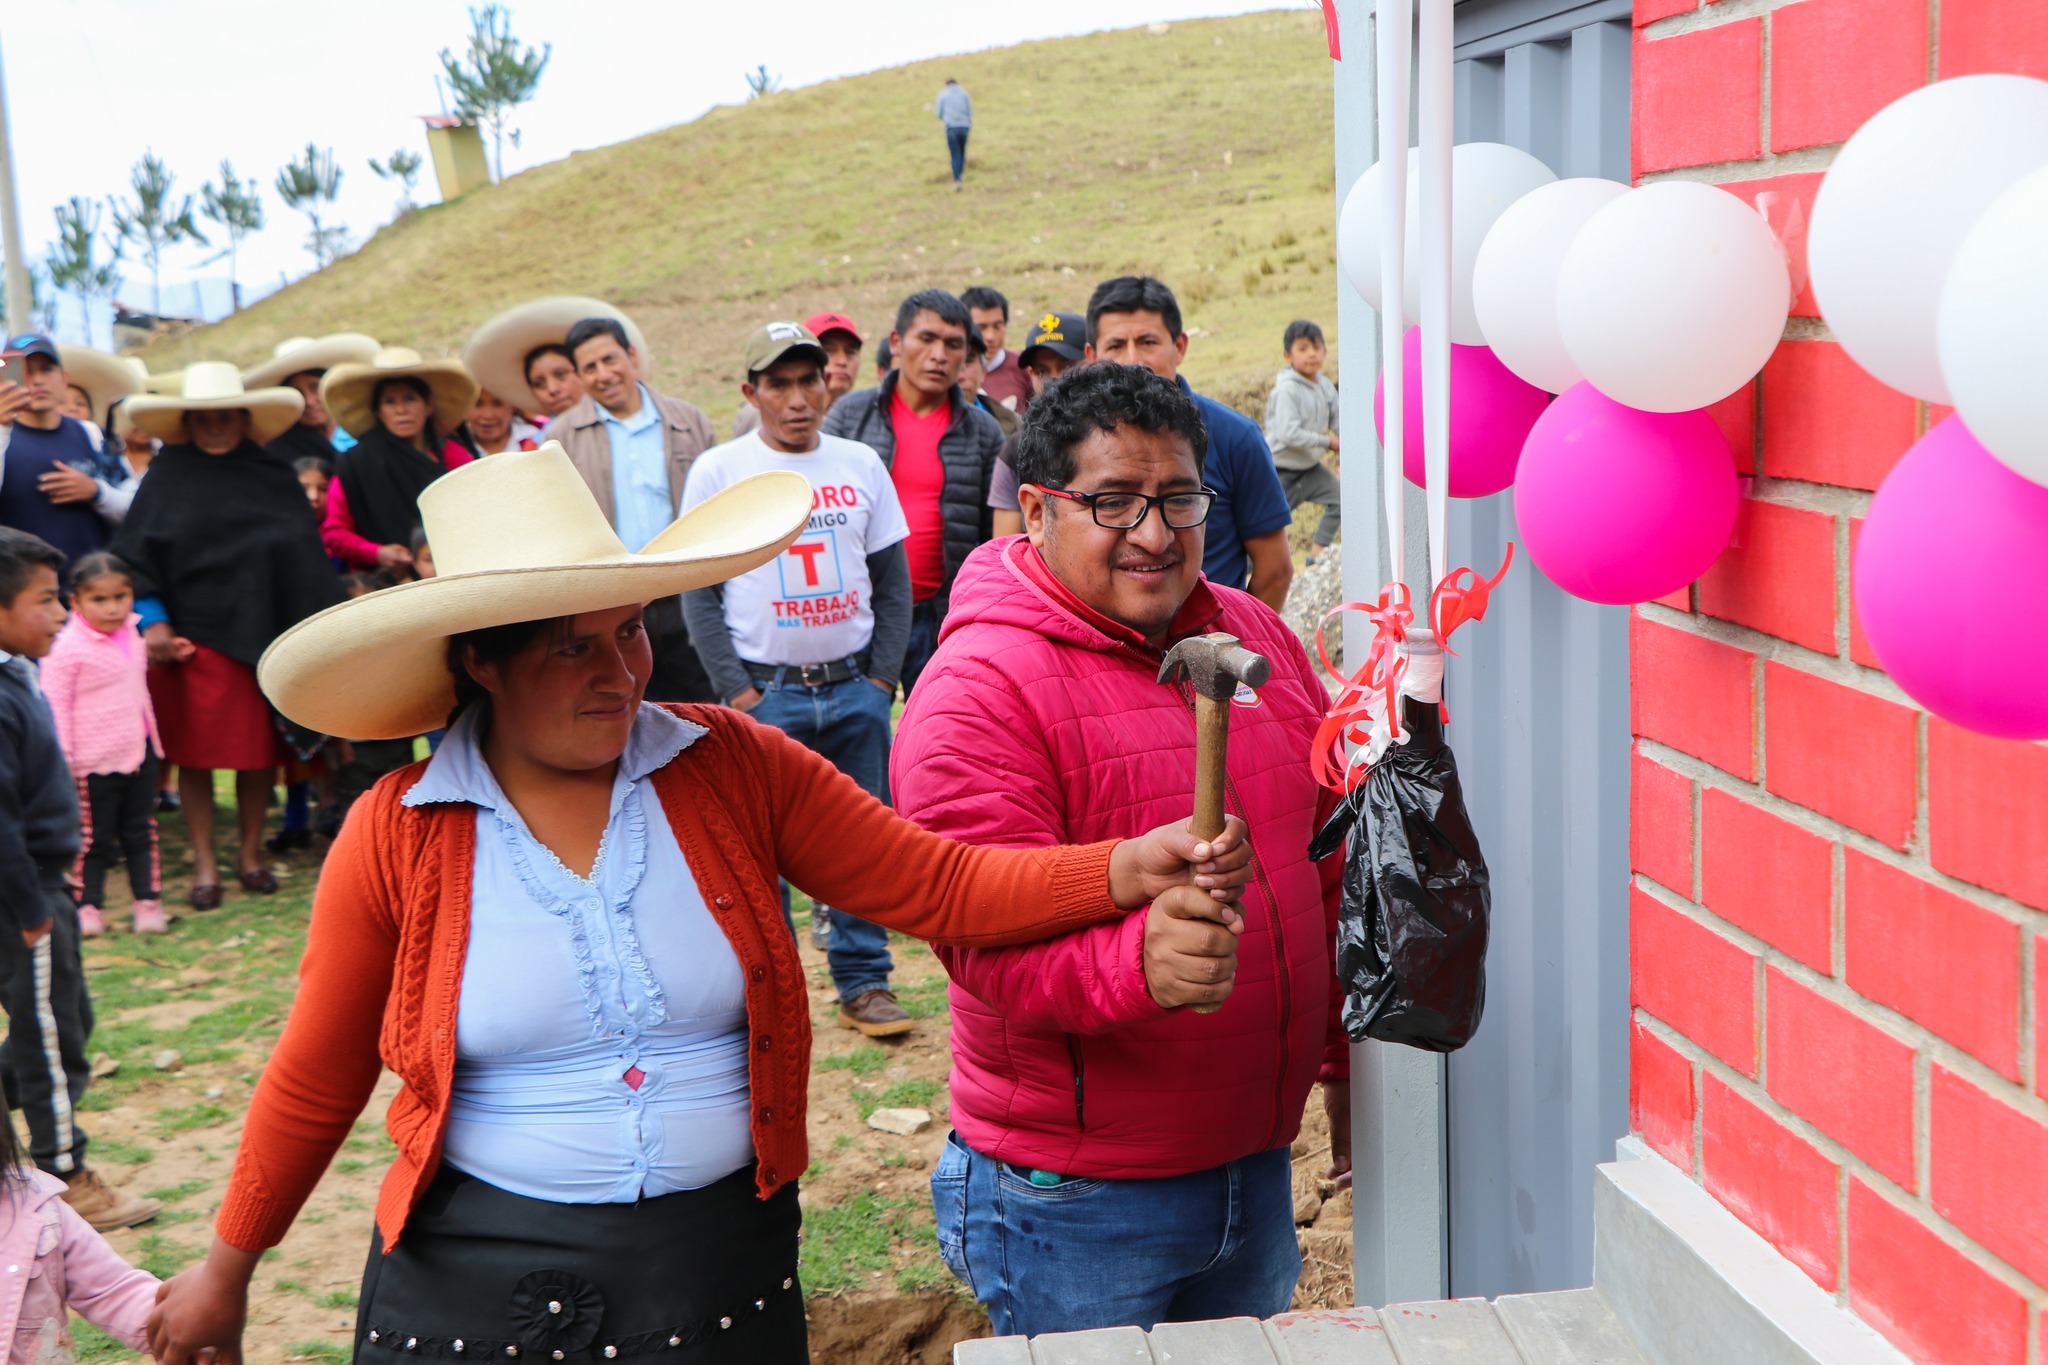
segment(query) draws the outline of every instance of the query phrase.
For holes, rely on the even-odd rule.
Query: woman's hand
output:
[[[240,1250],[216,1236],[206,1260],[160,1286],[156,1305],[146,1325],[147,1346],[159,1365],[194,1365],[209,1360],[218,1365],[242,1365],[241,1340],[247,1317],[247,1287],[262,1253]]]
[[[414,564],[414,559],[409,547],[395,543],[380,546],[377,551],[376,560],[378,568],[392,571],[411,568]]]
[[[1112,852],[1110,869],[1111,891],[1115,903],[1124,908],[1133,908],[1156,899],[1172,887],[1191,885],[1208,892],[1213,900],[1227,904],[1238,900],[1250,874],[1251,852],[1245,824],[1239,817],[1229,816],[1223,833],[1212,841],[1197,840],[1188,829],[1188,820],[1161,826],[1140,837],[1120,842]],[[1228,910],[1220,922],[1231,923],[1236,913]]]
[[[192,657],[195,649],[190,641],[178,635],[168,623],[156,622],[146,628],[144,636],[149,663],[159,665],[172,665],[184,663]]]
[[[1213,1010],[1229,997],[1234,985],[1237,940],[1243,929],[1243,917],[1227,906],[1219,905],[1191,886],[1174,886],[1155,899],[1148,911],[1143,939],[1142,960],[1147,990],[1155,1002],[1167,1010],[1196,1005]]]

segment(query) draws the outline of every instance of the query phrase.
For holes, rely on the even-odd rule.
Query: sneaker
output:
[[[81,937],[101,937],[106,931],[104,917],[99,907],[88,905],[81,905],[78,912]]]
[[[64,1178],[68,1187],[62,1197],[94,1230],[105,1232],[136,1226],[156,1218],[162,1206],[156,1201],[132,1195],[106,1183],[95,1170],[84,1169]]]
[[[166,932],[169,926],[161,901],[153,899],[138,901],[134,903],[132,931],[138,934],[158,934]]]
[[[828,912],[822,909],[814,908],[811,913],[809,931],[810,941],[813,948],[819,952],[829,951],[832,930]]]
[[[860,993],[849,1000],[843,1000],[838,1011],[840,1026],[857,1030],[868,1037],[890,1037],[907,1033],[915,1027],[915,1021],[900,1005],[892,991],[877,987]]]

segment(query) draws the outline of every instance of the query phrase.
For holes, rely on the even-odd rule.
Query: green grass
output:
[[[152,1232],[143,1237],[134,1256],[129,1257],[131,1264],[163,1279],[170,1278],[203,1254],[199,1249],[171,1242],[160,1234]]]
[[[316,1298],[315,1302],[321,1307],[331,1309],[352,1309],[358,1307],[359,1297],[358,1290],[344,1289],[329,1292]]]
[[[228,1109],[216,1103],[208,1102],[187,1106],[158,1110],[153,1119],[153,1124],[159,1132],[166,1133],[218,1126],[229,1121],[233,1116]]]
[[[97,1327],[74,1316],[71,1326],[77,1365],[114,1365],[118,1362],[131,1362],[145,1359]]]
[[[154,1153],[149,1149],[136,1144],[110,1138],[94,1138],[89,1148],[93,1159],[98,1162],[131,1165],[143,1164],[153,1159]]]
[[[851,1053],[828,1056],[817,1060],[813,1066],[820,1071],[851,1071],[855,1076],[863,1078],[877,1074],[884,1070],[891,1060],[891,1052],[877,1045],[868,1044]]]
[[[929,1110],[935,1105],[941,1088],[939,1082],[926,1078],[913,1078],[897,1082],[879,1091],[873,1091],[859,1086],[850,1092],[864,1123],[877,1108],[912,1108]]]
[[[146,1196],[166,1204],[176,1203],[208,1189],[207,1181],[187,1181],[176,1185],[157,1188],[146,1192]]]
[[[691,122],[536,168],[450,204],[422,209],[381,231],[357,253],[207,329],[158,341],[147,356],[153,371],[208,357],[251,363],[286,336],[353,328],[433,354],[457,352],[479,322],[521,299],[552,293],[598,294],[630,310],[648,336],[652,382],[703,406],[723,430],[738,401],[740,346],[762,321],[831,307],[852,313],[878,342],[900,298],[919,287],[994,283],[1012,300],[1012,337],[1048,308],[1081,309],[1094,282],[1127,271],[1156,273],[1176,289],[1194,336],[1188,377],[1210,394],[1248,407],[1281,363],[1279,335],[1293,317],[1317,318],[1334,336],[1333,133],[1330,70],[1319,15],[1299,8],[1041,42],[915,63],[716,109]],[[927,104],[949,74],[974,92],[977,117],[965,193],[950,192],[941,132]]]
[[[911,1253],[911,1265],[903,1274],[917,1273],[921,1279],[937,1261],[930,1228],[912,1216],[926,1207],[920,1200],[882,1196],[863,1191],[844,1204],[806,1210],[803,1278],[806,1292],[812,1296],[844,1293],[856,1289],[877,1287],[876,1271],[888,1277],[899,1253]]]
[[[287,1360],[293,1362],[318,1362],[323,1364],[346,1365],[351,1355],[348,1348],[331,1342],[315,1341],[302,1341],[292,1345]]]

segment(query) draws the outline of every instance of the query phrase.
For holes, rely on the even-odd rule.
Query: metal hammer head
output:
[[[1217,632],[1187,638],[1174,645],[1164,658],[1157,679],[1163,685],[1185,677],[1197,694],[1219,701],[1232,699],[1239,682],[1255,688],[1265,685],[1270,676],[1270,661],[1245,648],[1236,636]]]

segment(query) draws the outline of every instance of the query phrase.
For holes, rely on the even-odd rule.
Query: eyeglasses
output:
[[[1158,507],[1164,524],[1174,530],[1191,529],[1203,525],[1218,492],[1204,488],[1199,491],[1155,495],[1115,492],[1087,493],[1040,486],[1042,492],[1049,496],[1085,504],[1090,508],[1095,523],[1105,529],[1130,530],[1141,525],[1154,506]]]

